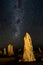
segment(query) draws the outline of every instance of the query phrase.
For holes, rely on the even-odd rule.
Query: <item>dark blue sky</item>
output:
[[[23,45],[23,38],[26,32],[29,32],[30,36],[31,35],[33,42],[33,46],[35,47],[39,47],[37,46],[42,47],[43,47],[43,0],[0,0],[0,47],[6,47],[10,41],[15,47],[22,47]]]

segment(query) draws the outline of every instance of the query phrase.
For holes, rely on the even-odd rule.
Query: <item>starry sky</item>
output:
[[[9,43],[13,44],[15,48],[22,48],[23,46],[23,38],[26,32],[27,32],[31,35],[33,43],[34,48],[39,47],[43,47],[43,0],[0,0],[0,47],[6,47]]]

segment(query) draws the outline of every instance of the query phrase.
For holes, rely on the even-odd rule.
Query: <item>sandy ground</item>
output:
[[[13,57],[9,58],[0,58],[0,63],[5,63],[11,61],[15,60],[14,59]]]
[[[10,65],[10,64],[13,65],[17,65],[15,64],[20,65],[18,64],[22,65],[20,64],[27,65],[43,65],[43,61],[38,62],[40,61],[37,62],[19,62],[15,61],[14,57],[9,57],[11,58],[0,58],[0,65],[7,65],[5,64]]]

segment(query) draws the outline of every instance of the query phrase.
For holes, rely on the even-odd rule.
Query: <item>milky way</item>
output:
[[[29,32],[33,40],[33,45],[36,46],[43,46],[42,42],[43,44],[43,0],[38,1],[40,0],[1,0],[0,3],[0,46],[2,47],[7,46],[7,45],[10,41],[14,46],[18,45],[16,46],[21,47],[23,43],[22,40],[23,42],[23,38],[26,32]]]
[[[12,44],[14,44],[14,45],[16,44],[16,45],[22,45],[20,43],[21,40],[22,40],[22,37],[23,35],[22,34],[24,33],[22,32],[24,29],[23,28],[24,27],[24,22],[23,21],[24,21],[24,6],[23,5],[24,5],[22,1],[19,1],[19,0],[16,1],[16,0],[13,1],[10,1],[10,0],[9,1],[1,1],[1,3],[4,3],[2,5],[1,11],[3,9],[3,14],[1,14],[2,17],[0,17],[0,30],[2,31],[0,33],[1,35],[0,35],[1,41],[0,41],[1,43],[0,44],[4,44],[3,46],[5,45],[6,46],[10,41]],[[19,5],[21,5],[20,7]],[[20,4],[20,3],[22,3]],[[3,38],[4,38],[4,39]],[[17,42],[16,41],[17,41]]]

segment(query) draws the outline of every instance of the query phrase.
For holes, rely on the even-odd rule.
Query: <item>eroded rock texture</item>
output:
[[[24,37],[24,52],[23,57],[24,61],[30,61],[28,62],[32,61],[35,61],[36,60],[33,52],[32,40],[29,34],[27,32],[26,35]]]

